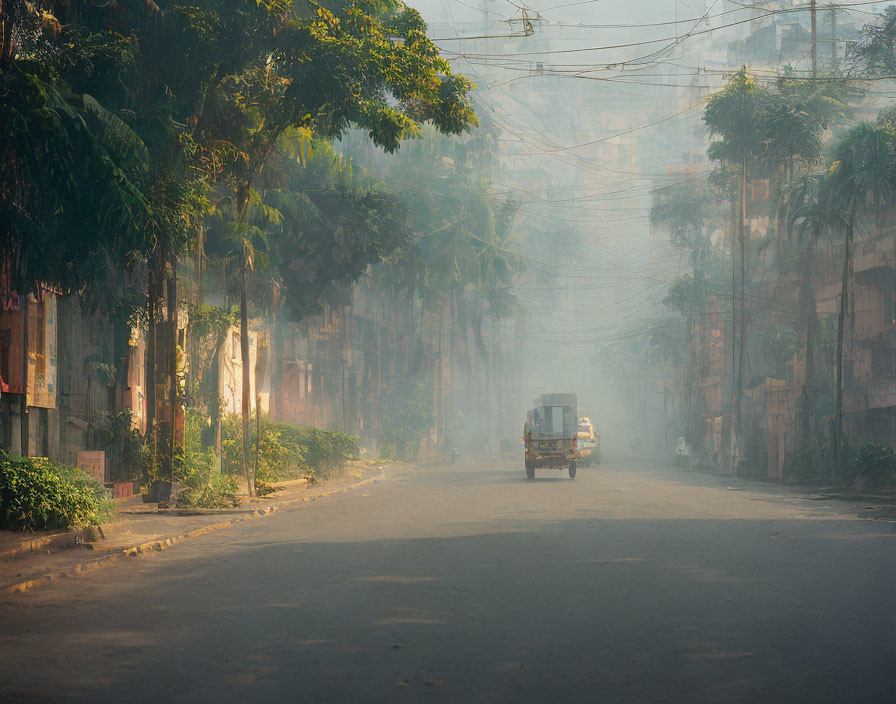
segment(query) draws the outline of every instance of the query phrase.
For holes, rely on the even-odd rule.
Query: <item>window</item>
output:
[[[885,286],[882,288],[883,304],[883,322],[886,327],[896,324],[896,292],[892,286]]]
[[[769,179],[756,179],[751,182],[751,201],[763,201],[768,199],[770,194],[770,188]]]
[[[534,409],[534,420],[537,433],[544,436],[573,437],[576,433],[576,421],[571,408],[562,406],[542,406]]]

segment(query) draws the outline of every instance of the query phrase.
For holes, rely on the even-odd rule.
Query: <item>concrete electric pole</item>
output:
[[[816,0],[811,0],[810,14],[811,22],[811,58],[812,76],[814,80],[817,76],[817,23]]]

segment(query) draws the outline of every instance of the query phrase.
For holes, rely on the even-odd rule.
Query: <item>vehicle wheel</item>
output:
[[[535,475],[535,466],[531,463],[527,462],[525,463],[526,475],[527,479],[530,480],[534,479]]]
[[[568,469],[570,479],[575,479],[576,475],[576,469],[577,471],[576,463],[573,463],[569,465],[569,471]]]

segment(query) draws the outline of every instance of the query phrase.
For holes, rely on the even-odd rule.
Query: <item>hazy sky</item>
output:
[[[418,9],[430,23],[443,23],[481,21],[484,8],[490,12],[489,18],[497,22],[520,14],[518,7],[524,6],[539,12],[550,21],[596,23],[628,22],[626,23],[665,21],[674,19],[677,11],[680,19],[703,15],[706,6],[703,0],[629,0],[574,0],[575,5],[566,0],[536,0],[526,3],[504,0],[410,0],[409,4]],[[718,7],[723,3],[719,0]]]

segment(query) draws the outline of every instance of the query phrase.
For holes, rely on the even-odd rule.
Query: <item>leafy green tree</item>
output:
[[[852,275],[853,248],[857,213],[870,197],[875,213],[896,194],[896,130],[886,124],[863,122],[852,129],[837,147],[828,183],[826,197],[837,203],[840,208],[844,248],[836,352],[835,407],[833,433],[835,476],[841,478],[844,458],[843,445],[844,339],[850,296],[850,282]]]
[[[51,21],[25,2],[6,2],[2,8],[3,37],[0,64],[0,156],[5,167],[0,172],[0,255],[9,265],[10,285],[25,290],[39,280],[68,289],[100,291],[112,282],[110,262],[132,260],[146,245],[145,231],[154,214],[145,189],[147,177],[147,150],[131,128],[86,92],[75,90],[61,78],[59,68],[73,60],[77,51],[63,44],[57,21],[51,15],[53,31],[45,32],[42,24]]]
[[[279,172],[276,180],[265,179],[265,195],[269,203],[280,212],[281,226],[270,235],[271,256],[282,291],[283,303],[292,318],[299,319],[320,309],[329,292],[344,291],[365,273],[369,265],[380,261],[408,241],[407,206],[399,197],[386,191],[385,184],[372,175],[355,173],[352,162],[335,153],[332,145],[324,140],[314,140],[313,154],[302,165],[282,155],[275,154],[276,165],[266,173]]]
[[[711,246],[708,229],[711,212],[712,200],[704,185],[687,185],[659,192],[655,204],[651,207],[649,217],[653,226],[664,225],[668,228],[671,242],[674,246],[687,250],[691,266],[694,271],[703,270]]]
[[[671,244],[687,252],[691,270],[673,283],[664,301],[665,305],[679,312],[686,321],[684,329],[677,335],[661,327],[650,335],[652,343],[662,341],[665,358],[687,359],[687,370],[684,429],[683,434],[693,448],[701,444],[697,413],[697,406],[694,402],[698,348],[696,342],[697,318],[705,307],[708,285],[706,274],[712,253],[710,234],[715,209],[706,185],[702,183],[698,185],[688,184],[657,192],[656,200],[649,213],[651,225],[668,227]],[[674,342],[680,342],[682,348],[672,355],[667,347]]]
[[[39,158],[46,143],[50,161],[33,170],[34,184],[51,177],[63,183],[47,185],[47,192],[61,202],[57,205],[44,198],[39,226],[14,233],[10,238],[21,251],[51,252],[56,256],[40,261],[46,271],[57,261],[79,291],[96,271],[106,271],[106,278],[92,287],[104,296],[121,281],[133,287],[135,280],[122,277],[122,268],[136,268],[146,279],[145,319],[148,323],[148,428],[157,447],[157,390],[168,396],[167,432],[163,432],[163,465],[174,462],[174,430],[179,404],[176,373],[177,268],[205,209],[206,181],[218,175],[229,152],[220,132],[219,88],[246,65],[256,37],[276,30],[268,7],[242,0],[220,0],[201,7],[187,0],[162,0],[158,3],[97,4],[77,2],[3,3],[4,30],[11,16],[21,24],[11,33],[17,48],[14,61],[7,41],[3,41],[3,83],[32,110],[20,110],[12,136]],[[13,210],[22,215],[27,198],[3,188],[15,201]],[[41,228],[62,245],[71,240],[72,246],[43,247]],[[75,143],[82,132],[88,138],[84,148]],[[13,157],[14,162],[27,167],[27,159]],[[65,224],[53,233],[54,219]],[[52,270],[42,280],[56,281]],[[101,244],[98,252],[90,247],[95,240]],[[44,29],[34,30],[35,16]],[[29,90],[16,89],[16,80]]]
[[[408,243],[411,235],[407,218],[407,207],[402,199],[386,191],[385,186],[375,175],[356,171],[351,161],[336,153],[328,141],[315,139],[300,163],[290,157],[291,151],[280,149],[272,155],[263,178],[266,198],[281,214],[281,226],[269,234],[272,277],[276,284],[261,289],[277,293],[263,304],[272,321],[272,410],[279,413],[279,380],[282,375],[282,339],[281,318],[299,320],[320,309],[325,303],[335,307],[350,300],[351,286],[364,275],[370,265],[380,262]]]
[[[816,351],[820,341],[820,326],[817,312],[815,275],[818,246],[824,232],[837,220],[839,213],[835,203],[826,197],[826,174],[811,174],[792,186],[788,194],[786,226],[789,237],[789,250],[795,253],[796,264],[800,279],[798,296],[799,316],[803,324],[801,345],[804,367],[804,378],[796,413],[796,447],[799,454],[797,462],[810,465],[812,472],[798,469],[799,474],[813,474],[817,472],[818,462],[817,454],[820,431],[816,423],[816,410],[818,394]]]
[[[512,287],[514,279],[524,270],[522,258],[516,253],[516,204],[498,200],[489,194],[488,176],[496,142],[486,125],[461,140],[443,138],[431,127],[394,157],[370,158],[358,144],[354,134],[348,138],[350,153],[359,152],[355,163],[377,171],[408,204],[407,220],[413,235],[371,273],[368,305],[376,318],[393,325],[392,339],[417,340],[405,350],[394,350],[401,357],[406,373],[432,386],[424,395],[434,411],[430,414],[438,442],[444,442],[452,406],[451,392],[443,389],[442,351],[447,348],[448,368],[461,367],[471,370],[478,363],[486,369],[487,385],[501,393],[496,378],[500,364],[495,350],[488,350],[482,328],[517,313],[519,307]],[[424,316],[429,313],[438,332],[429,351],[424,342]],[[474,389],[485,400],[489,391],[481,384]],[[464,342],[469,336],[475,349],[469,356]],[[497,422],[493,416],[483,413],[482,422]],[[387,416],[396,416],[399,408],[388,407]],[[435,374],[424,373],[437,360]],[[416,394],[426,387],[414,386]],[[445,343],[443,330],[450,335]]]
[[[742,68],[733,76],[722,90],[710,97],[704,112],[704,121],[713,139],[707,152],[710,158],[722,164],[721,175],[736,182],[736,196],[732,203],[732,230],[735,235],[732,251],[739,250],[739,267],[733,267],[733,272],[739,268],[740,293],[737,293],[738,278],[732,275],[732,311],[736,300],[739,304],[739,334],[730,410],[734,420],[732,431],[732,461],[736,462],[741,433],[743,384],[743,372],[745,363],[747,320],[745,307],[746,269],[746,191],[748,164],[760,150],[762,133],[759,115],[763,105],[763,90],[746,68]],[[725,190],[731,193],[730,180]]]
[[[741,69],[722,91],[711,97],[703,117],[714,139],[707,153],[720,164],[711,180],[731,203],[732,230],[735,234],[738,262],[733,268],[733,318],[740,321],[731,400],[735,444],[742,430],[741,405],[743,390],[748,316],[745,309],[748,271],[746,237],[747,178],[769,178],[772,210],[777,247],[777,261],[782,264],[790,246],[786,231],[787,211],[795,202],[794,188],[806,197],[799,184],[823,163],[823,138],[827,129],[849,117],[848,102],[858,96],[858,92],[843,81],[824,78],[811,82],[796,80],[786,73],[771,87],[760,87],[746,69]]]
[[[245,63],[217,88],[217,115],[222,116],[222,137],[232,154],[223,177],[233,191],[230,200],[234,235],[242,240],[240,305],[243,372],[242,414],[244,446],[248,435],[249,404],[247,298],[248,271],[252,270],[256,239],[249,223],[252,194],[268,161],[287,130],[294,129],[329,138],[339,137],[350,124],[365,129],[374,143],[389,151],[397,150],[402,140],[417,133],[422,122],[431,122],[440,131],[457,135],[476,121],[467,93],[472,85],[462,76],[452,76],[448,63],[439,57],[437,49],[425,35],[426,26],[418,12],[392,0],[381,2],[358,0],[350,3],[335,2],[330,8],[313,2],[260,4],[271,18],[270,30],[252,38]]]
[[[0,8],[0,91],[5,129],[0,150],[13,169],[0,176],[0,210],[9,217],[0,228],[8,260],[23,263],[13,269],[26,281],[37,279],[82,287],[89,274],[116,270],[105,262],[146,262],[150,379],[161,369],[175,417],[177,398],[174,368],[178,261],[187,248],[194,245],[202,262],[204,245],[194,244],[207,203],[209,181],[218,207],[229,206],[229,256],[240,285],[242,339],[246,342],[247,283],[271,255],[271,233],[279,235],[274,258],[284,272],[313,272],[312,279],[282,277],[298,309],[318,297],[327,280],[346,283],[389,248],[400,206],[384,194],[335,187],[305,201],[310,207],[300,218],[284,204],[291,202],[290,190],[263,175],[272,155],[289,153],[283,143],[292,131],[299,141],[337,137],[350,125],[362,126],[375,143],[391,151],[428,121],[445,133],[459,133],[475,122],[465,77],[455,76],[427,37],[421,15],[397,2],[314,2],[219,0],[200,6],[181,0],[141,4],[48,3],[40,7],[15,0],[6,0]],[[316,249],[305,263],[283,255],[300,237],[300,227],[314,223],[300,252]],[[326,241],[330,235],[359,254],[352,259]],[[287,216],[281,222],[267,199],[277,200]],[[154,415],[156,383],[149,383],[149,408]],[[169,311],[162,331],[157,329],[158,311]],[[168,350],[162,361],[155,360],[156,348]],[[378,230],[361,237],[361,224]]]
[[[896,75],[896,7],[886,7],[879,15],[876,22],[865,25],[862,29],[860,40],[847,46],[847,58],[853,61],[852,69],[853,73],[860,76],[891,76]]]

